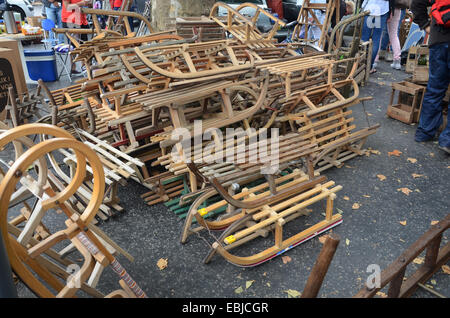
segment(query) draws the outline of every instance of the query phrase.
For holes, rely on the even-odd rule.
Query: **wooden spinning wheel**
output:
[[[16,159],[5,174],[0,184],[0,228],[12,269],[23,282],[37,295],[41,297],[74,297],[78,290],[82,290],[93,296],[99,297],[104,296],[93,287],[96,283],[88,282],[88,279],[98,280],[103,268],[109,264],[122,278],[121,284],[124,291],[116,292],[106,297],[122,295],[142,297],[146,295],[129,276],[112,253],[117,246],[103,233],[94,227],[91,223],[102,201],[105,187],[103,167],[96,153],[86,145],[76,140],[67,132],[54,126],[43,124],[28,124],[3,132],[0,136],[0,149],[12,142],[16,146]],[[46,168],[45,155],[62,148],[73,150],[78,163],[73,178],[66,187],[57,193],[51,185],[50,171]],[[38,198],[37,209],[33,209],[22,231],[7,221],[8,211],[12,197],[17,197],[16,187],[19,183],[25,188]],[[66,215],[65,228],[47,236],[40,241],[32,238],[32,234],[41,223],[43,216],[52,209],[59,209]],[[71,207],[69,199],[76,193],[86,176],[86,165],[89,161],[93,180],[92,198],[84,211],[79,214]],[[55,245],[64,241],[69,241],[83,257],[84,261],[76,275],[69,275],[65,270],[66,265],[75,265],[62,259],[61,255],[55,250]],[[55,137],[35,144],[26,136],[37,135]],[[33,177],[28,171],[30,166],[37,166],[37,177]],[[23,150],[22,146],[28,146],[27,151]]]

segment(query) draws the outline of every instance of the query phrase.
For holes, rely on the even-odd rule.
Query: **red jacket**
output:
[[[112,9],[115,8],[120,8],[122,5],[122,0],[110,0],[110,5]]]

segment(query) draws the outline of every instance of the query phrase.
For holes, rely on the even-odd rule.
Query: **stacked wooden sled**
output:
[[[107,14],[123,24],[120,31],[103,28],[95,21],[93,30],[56,30],[68,35],[74,45],[73,58],[86,66],[88,77],[69,87],[50,92],[42,82],[32,99],[10,95],[8,110],[9,131],[4,131],[5,141],[36,149],[23,159],[27,164],[47,155],[53,172],[46,166],[39,167],[40,178],[15,190],[16,185],[25,178],[19,160],[11,166],[2,183],[5,192],[0,201],[2,221],[6,220],[7,207],[21,198],[35,195],[45,208],[25,207],[23,214],[12,223],[1,223],[15,238],[6,236],[14,266],[24,273],[21,278],[41,288],[23,267],[36,258],[35,271],[53,283],[58,295],[73,295],[75,291],[56,282],[54,269],[39,261],[45,252],[60,257],[51,249],[56,241],[67,240],[89,260],[84,267],[81,289],[93,292],[103,267],[117,262],[111,250],[124,251],[107,240],[110,250],[105,247],[92,223],[94,216],[107,217],[114,210],[122,210],[117,198],[118,186],[128,180],[135,180],[149,189],[142,197],[148,205],[163,203],[185,220],[181,235],[183,244],[191,234],[208,234],[213,241],[204,261],[209,262],[216,253],[240,267],[258,265],[341,223],[342,216],[334,212],[333,203],[341,187],[320,174],[328,168],[342,166],[348,159],[365,154],[364,143],[379,126],[356,127],[351,107],[360,103],[358,82],[355,78],[365,66],[359,42],[348,48],[342,48],[342,33],[348,23],[362,20],[365,14],[356,16],[346,23],[341,23],[329,34],[331,16],[339,10],[333,1],[321,6],[305,1],[291,43],[276,43],[275,34],[285,23],[251,3],[242,4],[236,10],[220,1],[213,6],[208,20],[220,26],[228,37],[202,43],[196,35],[186,39],[170,31],[133,37],[127,18],[131,13],[81,9],[94,17]],[[47,209],[57,207],[67,216],[67,228],[56,234],[48,233],[40,217]],[[29,118],[33,113],[39,123],[34,134],[55,136],[35,145],[25,138],[30,134]],[[272,242],[260,251],[241,254],[248,242],[273,235]],[[298,37],[311,26],[306,21],[313,21],[324,35],[317,41]],[[273,28],[267,33],[259,32],[256,21],[261,14],[274,21]],[[90,41],[82,43],[73,35],[85,32],[93,35]],[[326,19],[319,24],[313,10],[324,10]],[[71,152],[57,145],[60,138],[70,141]],[[255,16],[250,18],[239,13],[244,8],[254,8]],[[236,134],[229,141],[223,138],[231,127]],[[130,293],[130,286],[121,282],[122,290],[116,294]],[[151,26],[145,18],[132,14],[140,19],[150,32]],[[219,9],[228,13],[226,20],[218,16]],[[25,232],[20,232],[16,226],[25,221]],[[43,116],[35,112],[42,107],[49,113]],[[298,225],[306,218],[314,225]],[[68,171],[60,168],[61,157]],[[50,295],[43,288],[40,295]],[[17,150],[17,158],[21,158],[22,152]]]

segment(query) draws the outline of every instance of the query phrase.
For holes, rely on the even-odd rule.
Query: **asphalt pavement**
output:
[[[391,83],[402,80],[410,75],[404,72],[391,69],[388,63],[381,61],[377,73],[372,75],[368,84],[361,88],[361,96],[372,96],[373,100],[352,107],[357,127],[363,127],[377,123],[381,125],[376,134],[369,137],[365,146],[374,150],[370,156],[357,157],[349,161],[341,168],[333,168],[322,173],[343,187],[335,201],[335,209],[343,215],[343,223],[332,230],[342,238],[319,294],[321,298],[350,298],[362,288],[371,272],[367,271],[369,265],[374,264],[383,269],[394,260],[429,228],[432,221],[440,220],[450,212],[450,156],[439,149],[436,141],[418,143],[414,141],[415,125],[409,125],[386,117],[386,111],[391,92]],[[243,268],[232,265],[219,256],[214,257],[210,264],[203,264],[202,259],[207,254],[211,240],[206,231],[199,236],[191,236],[186,244],[179,243],[183,222],[163,205],[147,206],[139,196],[148,190],[131,180],[126,187],[121,187],[119,193],[124,212],[116,214],[107,221],[100,222],[100,228],[136,259],[133,263],[121,257],[120,261],[145,292],[152,298],[282,298],[291,296],[293,291],[302,291],[317,257],[323,245],[317,237],[300,245],[284,254],[285,258],[277,257],[257,267]],[[450,296],[450,276],[439,270],[425,285],[446,296]],[[112,270],[107,267],[98,286],[102,292],[107,293],[119,288],[118,280]],[[323,217],[323,205],[316,205],[318,211],[292,224],[292,232],[298,227],[304,227]],[[251,249],[256,250],[274,238],[270,235],[265,239],[249,243]],[[33,297],[20,282],[18,288],[20,297]],[[424,290],[419,290],[412,297],[437,297]],[[167,267],[161,270],[156,264],[160,258],[167,259]],[[52,89],[66,85],[64,80],[51,85]],[[413,264],[408,267],[407,275],[417,268],[418,264]],[[443,236],[443,244],[448,243],[448,232]],[[352,208],[356,202],[360,206],[356,209]],[[388,152],[400,153],[398,157]],[[381,181],[379,175],[383,175],[385,179]],[[411,190],[404,193],[401,188]]]

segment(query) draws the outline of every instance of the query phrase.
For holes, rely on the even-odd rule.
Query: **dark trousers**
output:
[[[427,141],[434,138],[443,121],[442,102],[447,92],[450,81],[450,52],[449,43],[441,43],[430,46],[429,65],[429,78],[426,92],[424,96],[420,118],[419,125],[416,131],[415,138],[416,141]],[[450,147],[450,112],[448,112],[447,119],[447,125],[439,136],[439,145],[443,147]]]

